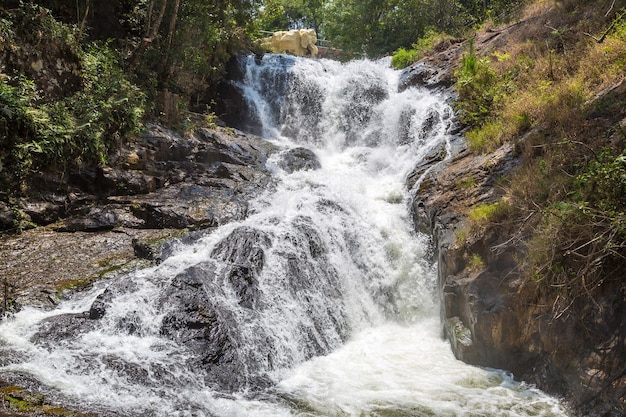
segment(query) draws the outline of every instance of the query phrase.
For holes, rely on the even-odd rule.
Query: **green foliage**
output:
[[[492,69],[489,59],[485,58],[481,59],[477,56],[472,40],[470,40],[466,52],[462,58],[460,67],[457,71],[456,76],[457,79],[456,84],[459,95],[459,100],[455,103],[460,112],[460,117],[463,122],[471,126],[479,126],[483,124],[491,114],[495,103],[502,90],[497,73]]]
[[[322,37],[322,29],[328,2],[324,0],[265,0],[263,9],[260,14],[259,25],[262,30],[274,31],[301,28],[312,28]]]
[[[404,48],[400,48],[394,53],[392,57],[391,64],[394,68],[398,69],[402,69],[407,67],[413,63],[418,60],[418,53],[415,49],[408,50]]]
[[[479,254],[474,253],[470,256],[466,267],[469,271],[476,272],[483,270],[485,267],[485,262]]]
[[[469,210],[468,216],[470,224],[473,228],[484,225],[490,222],[494,222],[506,216],[506,215],[510,210],[510,205],[502,201],[491,203],[485,203],[476,205]]]
[[[626,8],[623,8],[616,16],[613,22],[613,32],[612,36],[626,43]]]
[[[433,28],[428,28],[423,37],[419,38],[413,45],[413,47],[421,57],[428,54],[438,45],[448,40],[454,39],[453,37],[444,32],[437,31]]]
[[[273,32],[281,30],[287,30],[292,25],[292,21],[288,15],[282,0],[266,0],[262,12],[260,13],[259,24],[260,29]]]
[[[465,190],[473,188],[477,183],[475,178],[471,177],[465,177],[460,179],[455,182],[455,186],[463,190]]]
[[[143,113],[143,94],[125,76],[113,51],[105,44],[92,44],[80,53],[84,88],[73,95],[54,101],[42,101],[33,81],[21,75],[13,77],[5,76],[0,82],[0,166],[4,172],[3,178],[10,183],[24,179],[31,171],[51,167],[63,169],[72,164],[83,162],[105,162],[108,151],[119,143],[124,136],[139,129]],[[11,186],[14,192],[20,189]]]
[[[467,132],[466,137],[469,148],[473,153],[480,153],[491,152],[497,149],[498,146],[504,141],[504,137],[508,129],[499,121],[488,122],[476,129]]]
[[[425,2],[421,0],[388,0],[383,2],[376,0],[336,0],[329,3],[324,31],[328,39],[332,40],[333,44],[343,49],[355,52],[363,52],[370,56],[380,56],[403,47],[408,47],[417,39],[424,35],[428,22],[428,18],[425,13]]]
[[[612,151],[608,148],[603,148],[589,163],[585,171],[577,176],[575,184],[578,188],[577,193],[578,200],[584,204],[585,208],[593,208],[599,210],[609,216],[623,215],[626,208],[626,150],[624,150],[618,155],[614,155]]]
[[[429,54],[436,46],[447,40],[453,39],[451,36],[441,32],[437,32],[431,28],[427,30],[423,37],[419,38],[416,43],[413,44],[413,48],[408,50],[404,48],[400,48],[393,54],[391,63],[394,68],[401,69],[410,65],[414,62]]]
[[[436,39],[435,33],[444,32],[459,36],[465,34],[472,25],[490,19],[498,21],[509,19],[519,7],[520,2],[508,0],[333,0],[265,0],[263,9],[260,14],[259,25],[261,29],[271,31],[307,27],[314,28],[321,37],[331,40],[334,46],[353,53],[362,53],[376,57],[396,51],[396,64],[402,66],[412,58],[407,52],[411,47],[417,51],[417,56],[424,53],[433,45],[424,45]],[[417,38],[417,44],[413,44]]]

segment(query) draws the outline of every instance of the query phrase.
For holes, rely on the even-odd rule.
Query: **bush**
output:
[[[402,69],[408,66],[433,52],[438,46],[447,41],[450,41],[454,37],[442,32],[436,32],[433,28],[426,31],[425,35],[417,40],[417,42],[412,45],[412,49],[399,48],[392,56],[392,66],[397,69]]]
[[[407,67],[413,63],[418,60],[418,53],[415,49],[408,50],[404,48],[400,48],[393,54],[391,62],[392,66],[397,69],[402,69]]]
[[[144,109],[144,96],[125,75],[115,53],[108,44],[90,44],[80,47],[72,40],[72,30],[53,20],[48,14],[42,12],[33,17],[36,6],[23,5],[12,16],[22,24],[39,26],[53,34],[53,38],[65,45],[71,43],[80,60],[81,73],[83,87],[79,91],[57,100],[42,100],[34,82],[23,75],[7,76],[1,74],[0,83],[0,171],[4,188],[18,193],[20,189],[18,185],[34,170],[49,168],[64,170],[69,166],[80,162],[104,163],[110,150],[118,145],[124,136],[139,129]],[[0,34],[8,48],[14,48],[18,41],[8,20],[1,20],[0,25]],[[26,25],[20,31],[29,30]],[[26,41],[20,37],[19,42]]]
[[[511,208],[509,204],[503,201],[497,201],[499,202],[478,204],[471,208],[468,214],[470,228],[472,229],[496,222],[506,217],[511,210]]]
[[[460,67],[456,73],[456,85],[459,95],[459,99],[456,103],[456,108],[461,111],[459,116],[462,122],[470,126],[477,127],[481,126],[487,119],[490,116],[501,88],[497,73],[491,68],[489,59],[485,58],[479,59],[474,48],[473,42],[470,40],[468,49],[462,58]]]
[[[19,172],[25,174],[28,169],[35,169],[52,164],[63,169],[77,161],[105,163],[109,149],[118,144],[123,136],[138,129],[143,113],[143,97],[140,91],[126,79],[113,54],[105,45],[91,45],[82,57],[85,88],[77,93],[64,99],[39,105],[32,89],[32,81],[18,79],[13,91],[18,93],[11,98],[6,106],[12,106],[16,109],[10,114],[5,113],[4,123],[18,127],[20,132],[15,147],[16,162],[20,167]]]

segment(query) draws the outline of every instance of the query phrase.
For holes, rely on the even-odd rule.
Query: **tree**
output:
[[[330,4],[325,25],[325,33],[337,46],[351,51],[364,52],[370,56],[379,56],[393,51],[401,47],[408,47],[423,35],[428,24],[427,5],[425,0],[335,0]]]
[[[265,30],[273,31],[280,30],[306,28],[313,28],[319,35],[323,30],[325,10],[329,2],[326,0],[266,0],[260,16],[260,27]]]

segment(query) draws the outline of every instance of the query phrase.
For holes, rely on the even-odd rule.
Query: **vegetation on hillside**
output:
[[[457,87],[461,97],[457,104],[462,120],[471,127],[467,135],[470,150],[477,153],[493,151],[506,142],[514,142],[523,163],[517,172],[504,180],[505,195],[502,203],[510,206],[506,222],[500,216],[490,225],[507,227],[528,244],[528,259],[521,263],[528,276],[546,289],[558,292],[557,314],[563,311],[580,296],[591,297],[606,281],[623,279],[620,273],[626,266],[626,87],[626,9],[616,9],[616,1],[608,0],[585,5],[573,0],[553,1],[536,1],[528,10],[527,23],[518,41],[511,43],[506,49],[489,51],[488,55],[478,56],[470,41],[457,74]]]
[[[0,202],[18,212],[17,200],[28,192],[27,179],[34,173],[45,170],[63,173],[86,164],[105,164],[110,153],[116,151],[127,137],[141,129],[146,117],[182,126],[186,110],[207,111],[206,97],[222,78],[232,52],[249,47],[254,20],[260,3],[247,0],[202,1],[198,0],[112,0],[108,2],[52,0],[29,1],[8,0],[0,6]]]
[[[502,0],[388,0],[384,1],[320,0],[223,0],[207,2],[202,0],[112,0],[107,2],[54,0],[25,1],[7,0],[0,9],[0,149],[0,180],[6,191],[3,201],[18,196],[29,173],[45,167],[62,170],[81,163],[106,163],[107,154],[119,146],[125,136],[141,127],[142,117],[163,118],[166,123],[182,123],[181,113],[188,109],[197,112],[208,112],[212,90],[224,75],[226,66],[233,52],[254,47],[258,29],[287,29],[295,27],[312,27],[333,38],[337,45],[352,51],[381,55],[416,42],[422,54],[444,36],[441,31],[459,32],[470,22],[477,22],[494,12],[505,10],[515,2]],[[66,70],[75,82],[61,85],[53,92],[45,90],[49,84],[58,82],[55,78],[42,76],[52,64],[45,59],[75,61],[75,68]],[[39,60],[28,58],[28,52]]]
[[[14,50],[27,49],[25,45],[41,42],[44,35],[50,51],[60,49],[68,60],[77,59],[81,70],[80,86],[67,87],[68,91],[46,96],[41,88],[19,66],[25,62],[16,62],[22,58],[8,59],[0,83],[0,174],[0,184],[3,190],[8,190],[9,197],[17,197],[20,193],[23,179],[32,171],[53,167],[62,171],[69,165],[85,162],[105,162],[108,150],[119,142],[123,136],[139,129],[145,107],[144,96],[137,86],[132,83],[120,67],[119,59],[107,45],[98,42],[86,44],[79,42],[77,29],[60,23],[39,6],[24,4],[0,21],[1,48],[8,54]],[[44,66],[42,58],[30,66]]]
[[[432,33],[445,33],[455,36],[464,35],[468,29],[489,19],[500,20],[507,18],[526,1],[500,0],[316,0],[312,1],[294,0],[265,0],[265,8],[260,12],[259,29],[272,31],[306,27],[312,27],[317,30],[319,37],[331,40],[334,47],[353,53],[363,53],[370,57],[376,57],[389,54],[402,48],[406,51],[422,38],[432,38]]]

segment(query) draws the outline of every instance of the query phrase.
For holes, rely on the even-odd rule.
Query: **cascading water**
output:
[[[452,113],[442,98],[416,88],[397,93],[397,74],[384,62],[359,61],[346,64],[268,54],[261,62],[245,61],[246,80],[240,84],[266,137],[283,149],[268,162],[277,180],[275,186],[253,202],[248,219],[223,226],[193,244],[181,245],[159,265],[99,284],[88,293],[76,295],[51,312],[28,308],[0,324],[0,373],[8,379],[19,374],[21,383],[31,383],[63,403],[120,416],[563,416],[567,414],[557,401],[499,371],[474,368],[456,360],[441,337],[433,266],[428,262],[429,238],[413,232],[407,208],[409,196],[404,186],[405,177],[429,150],[444,143]]]

